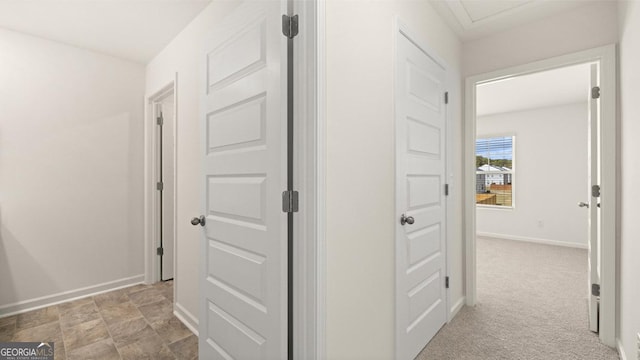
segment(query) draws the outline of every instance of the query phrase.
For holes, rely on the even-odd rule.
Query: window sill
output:
[[[476,204],[476,209],[482,209],[493,210],[504,211],[508,210],[510,211],[515,210],[515,206],[506,206],[488,205]]]

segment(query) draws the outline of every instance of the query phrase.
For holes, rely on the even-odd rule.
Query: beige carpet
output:
[[[588,330],[587,309],[587,250],[542,245],[515,241],[491,239],[478,239],[477,245],[478,285],[478,303],[474,308],[464,307],[451,323],[443,327],[416,359],[422,360],[471,359],[519,359],[562,360],[619,359],[616,351],[601,344],[596,335]]]

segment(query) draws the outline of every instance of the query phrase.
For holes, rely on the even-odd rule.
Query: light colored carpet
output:
[[[479,238],[477,242],[477,255],[478,275],[477,279],[478,303],[474,308],[464,307],[451,323],[443,327],[416,359],[422,360],[509,359],[572,360],[619,359],[616,351],[600,343],[597,335],[588,330],[587,305],[587,250],[527,243],[515,241]]]

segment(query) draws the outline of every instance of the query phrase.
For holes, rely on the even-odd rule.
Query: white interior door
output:
[[[286,62],[286,39],[281,32],[281,14],[286,14],[279,1],[248,1],[243,3],[221,22],[214,25],[201,60],[205,66],[202,122],[204,162],[203,188],[205,227],[201,250],[201,303],[199,323],[199,350],[201,359],[287,359],[287,216],[282,211],[282,191],[286,189]]]
[[[593,187],[600,185],[599,174],[598,152],[599,146],[599,96],[594,98],[592,90],[589,97],[589,130],[588,153],[588,174],[589,192],[587,195],[590,200],[588,209],[589,213],[589,228],[588,269],[589,327],[591,331],[598,332],[598,326],[599,312],[598,307],[599,297],[594,294],[593,287],[595,285],[599,287],[600,281],[600,267],[599,256],[600,250],[599,227],[599,197],[594,194]],[[592,64],[590,77],[591,89],[598,87],[598,64]]]
[[[173,93],[171,93],[160,101],[160,107],[163,120],[159,128],[161,140],[160,145],[160,160],[161,164],[160,168],[161,176],[160,181],[164,184],[161,193],[161,220],[160,224],[161,230],[161,246],[163,250],[161,257],[161,280],[168,280],[173,279],[174,275],[174,235],[175,209],[174,158],[174,100]]]
[[[444,100],[445,70],[426,53],[400,32],[397,46],[396,99],[396,314],[396,360],[413,359],[445,323],[447,317],[445,279],[446,273],[445,238],[445,196],[444,192],[446,108]],[[401,221],[402,216],[407,217],[407,222]]]

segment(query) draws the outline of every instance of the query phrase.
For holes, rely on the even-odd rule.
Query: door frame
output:
[[[309,317],[313,319],[309,327],[313,329],[306,335],[310,345],[306,352],[311,360],[326,358],[326,209],[326,73],[325,65],[326,53],[326,0],[320,0],[312,2],[306,1],[301,2],[306,11],[303,17],[309,25],[304,29],[309,35],[304,43],[307,54],[307,84],[314,84],[304,89],[308,98],[312,99],[308,104],[306,113],[311,123],[315,124],[307,135],[314,140],[307,143],[310,149],[309,155],[313,160],[307,165],[312,168],[312,172],[309,176],[314,179],[313,188],[307,191],[315,200],[314,212],[308,220],[312,234],[307,243],[312,244],[309,257],[315,262],[314,272],[308,274],[307,281],[311,289],[307,295],[309,299],[315,299],[307,301]]]
[[[178,266],[177,261],[177,185],[177,174],[178,170],[177,157],[177,130],[178,112],[177,73],[175,73],[174,78],[156,91],[145,96],[144,137],[144,254],[145,284],[152,284],[161,280],[160,267],[161,258],[156,253],[158,233],[158,213],[159,199],[156,187],[156,175],[158,171],[158,156],[157,152],[158,140],[156,124],[154,103],[172,93],[174,103],[173,112],[173,153],[171,159],[166,159],[173,162],[173,178],[174,190],[173,194],[174,214],[173,218],[174,224],[173,235],[174,249],[173,253],[174,271],[174,280],[177,279]],[[178,283],[174,281],[174,304]]]
[[[325,268],[325,160],[325,123],[324,112],[325,106],[324,93],[325,79],[323,63],[324,49],[324,1],[292,1],[292,14],[299,15],[299,33],[294,39],[294,187],[299,193],[299,212],[294,214],[294,243],[301,245],[294,249],[294,274],[305,274],[297,278],[294,275],[294,359],[325,359]]]
[[[326,41],[326,0],[310,1],[293,1],[293,14],[298,14],[300,18],[300,29],[294,51],[294,63],[301,65],[294,69],[294,85],[296,95],[294,99],[295,123],[294,152],[299,155],[295,158],[294,171],[294,184],[300,195],[300,212],[294,217],[296,238],[305,240],[295,254],[301,261],[293,266],[297,272],[306,275],[295,281],[294,355],[296,359],[306,359],[313,360],[326,358],[326,166],[326,71],[325,67]]]
[[[475,181],[476,93],[476,85],[491,81],[584,63],[595,62],[600,63],[601,113],[601,156],[600,160],[602,177],[601,182],[602,191],[613,195],[601,198],[602,215],[600,232],[602,239],[609,239],[601,243],[601,269],[600,326],[599,336],[602,342],[611,347],[616,347],[617,312],[617,276],[616,272],[617,236],[616,226],[617,216],[617,174],[618,166],[616,141],[617,137],[617,110],[616,45],[612,44],[595,48],[467,77],[465,82],[464,135],[464,194],[465,262],[466,304],[473,307],[476,303],[476,226]]]

